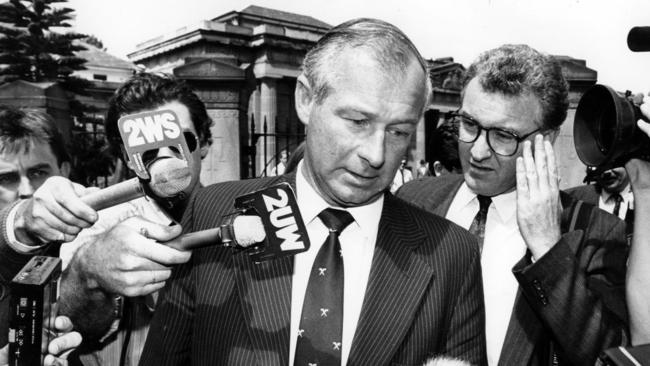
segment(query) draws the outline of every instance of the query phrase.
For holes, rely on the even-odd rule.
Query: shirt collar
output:
[[[516,190],[491,197],[493,206],[502,222],[508,222],[516,218]],[[464,181],[457,193],[456,199],[459,199],[464,208],[470,204],[478,206],[477,194],[470,189]]]
[[[303,160],[301,160],[297,167],[296,181],[297,199],[298,205],[305,224],[309,224],[317,218],[321,211],[331,206],[324,200],[308,182],[303,173]],[[353,217],[357,225],[364,231],[368,230],[378,225],[383,207],[384,199],[383,194],[380,198],[373,202],[365,205],[345,208]],[[334,207],[332,208],[344,209],[340,207]]]
[[[622,190],[619,193],[624,200],[624,201],[628,201],[632,194],[631,184],[628,183],[626,187]],[[601,192],[601,197],[602,195],[603,202],[608,202],[608,201],[613,194],[603,189]]]

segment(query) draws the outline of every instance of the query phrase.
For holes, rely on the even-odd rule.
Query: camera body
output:
[[[573,131],[575,147],[579,158],[587,166],[594,167],[596,175],[608,169],[623,166],[629,159],[638,158],[650,161],[650,140],[636,125],[638,119],[647,120],[642,114],[638,106],[626,95],[621,96],[608,86],[596,84],[585,93],[580,100],[576,111]]]

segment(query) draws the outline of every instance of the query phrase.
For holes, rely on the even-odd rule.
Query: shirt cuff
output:
[[[12,249],[21,254],[31,254],[36,252],[46,246],[46,244],[39,245],[33,246],[22,243],[17,240],[14,230],[14,222],[16,214],[21,205],[25,204],[25,200],[20,201],[11,208],[7,216],[7,220],[5,224],[6,229],[6,233],[7,243]]]

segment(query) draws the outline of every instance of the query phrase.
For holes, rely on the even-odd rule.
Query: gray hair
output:
[[[463,85],[463,91],[471,80],[477,77],[480,84],[485,91],[493,93],[497,92],[512,96],[518,96],[531,93],[538,99],[542,108],[542,123],[546,129],[556,129],[562,124],[566,117],[569,104],[568,97],[568,84],[562,74],[560,64],[554,57],[542,53],[526,45],[511,45],[507,44],[482,53],[474,63],[468,68]]]
[[[302,67],[303,73],[310,85],[312,92],[312,96],[318,104],[328,95],[329,89],[326,68],[337,58],[341,56],[341,52],[347,49],[362,48],[376,57],[379,66],[389,75],[393,75],[396,79],[403,74],[405,69],[412,61],[416,60],[424,73],[426,82],[426,97],[428,101],[431,89],[426,62],[412,42],[399,28],[387,22],[375,19],[365,18],[358,18],[343,23],[329,30],[305,56]]]

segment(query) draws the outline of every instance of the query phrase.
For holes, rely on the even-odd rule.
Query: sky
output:
[[[650,52],[630,52],[626,42],[628,31],[635,26],[650,26],[650,0],[430,0],[162,0],[68,0],[67,6],[76,10],[75,31],[97,36],[112,54],[126,59],[128,54],[136,50],[136,45],[140,43],[202,20],[208,20],[233,10],[240,11],[251,4],[311,16],[332,25],[357,17],[371,17],[385,20],[398,26],[409,36],[425,58],[451,57],[467,67],[481,52],[505,43],[525,43],[541,51],[555,55],[564,55],[586,60],[588,67],[597,71],[599,83],[608,85],[620,91],[650,92]]]

